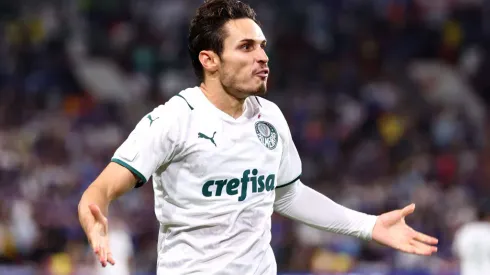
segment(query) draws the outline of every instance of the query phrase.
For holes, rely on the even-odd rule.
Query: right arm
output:
[[[84,193],[78,205],[78,213],[80,222],[94,251],[98,255],[100,263],[105,267],[107,262],[114,264],[109,245],[107,213],[111,202],[134,188],[142,186],[161,165],[168,162],[174,150],[175,138],[179,131],[175,128],[177,124],[175,119],[167,119],[176,114],[179,106],[170,102],[157,108],[141,119],[135,128],[124,142],[116,151],[110,163]]]
[[[134,188],[138,180],[136,176],[127,169],[113,162],[111,162],[102,172],[97,178],[87,189],[83,194],[78,206],[78,214],[81,225],[87,235],[89,234],[89,229],[93,227],[95,219],[90,210],[89,206],[94,205],[99,208],[103,216],[107,217],[108,213],[109,205],[112,201]]]
[[[109,245],[108,232],[109,234],[107,217],[110,202],[132,189],[138,181],[137,177],[130,171],[126,168],[116,163],[111,162],[87,189],[82,196],[78,206],[78,210],[79,220],[93,250],[97,255],[102,266],[106,266],[108,262],[114,265],[115,263]]]

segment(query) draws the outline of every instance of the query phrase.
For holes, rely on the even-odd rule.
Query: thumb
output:
[[[104,223],[107,221],[106,217],[103,215],[99,207],[95,204],[91,204],[90,206],[89,204],[89,208],[96,221]]]
[[[414,205],[413,203],[405,207],[401,210],[401,213],[402,217],[406,217],[408,215],[413,213],[415,209],[415,203]]]

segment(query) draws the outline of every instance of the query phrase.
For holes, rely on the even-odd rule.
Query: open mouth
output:
[[[269,69],[263,69],[259,71],[255,74],[258,76],[262,78],[267,78],[269,74]]]

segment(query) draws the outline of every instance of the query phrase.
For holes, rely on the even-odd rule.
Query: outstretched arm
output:
[[[274,206],[276,212],[280,214],[319,229],[360,238],[367,240],[371,240],[371,234],[377,219],[376,216],[369,215],[352,210],[336,203],[327,197],[304,185],[299,179],[297,182],[281,188],[276,188],[276,198]]]
[[[104,266],[108,263],[115,264],[108,243],[108,228],[107,215],[110,202],[132,189],[136,185],[137,179],[129,170],[113,162],[111,162],[87,189],[82,196],[78,206],[79,219],[82,226],[94,251],[99,257],[100,263]]]
[[[390,212],[378,216],[374,216],[352,210],[338,204],[327,197],[312,189],[304,185],[299,180],[292,184],[276,189],[276,200],[274,205],[275,211],[282,215],[293,219],[319,229],[346,235],[353,236],[367,240],[374,240],[380,243],[405,252],[423,255],[430,255],[438,249],[432,245],[437,244],[437,239],[427,236],[412,229],[405,222],[405,217],[414,211],[414,205],[407,206],[403,209]]]
[[[151,112],[143,116],[124,142],[119,147],[112,157],[111,162],[85,192],[80,200],[78,211],[81,224],[95,252],[99,257],[102,266],[106,266],[107,262],[114,264],[109,247],[107,214],[110,202],[132,189],[139,187],[146,183],[155,171],[164,164],[169,162],[175,150],[175,145],[179,136],[179,125],[178,114],[184,110],[185,101],[175,98],[156,108]]]

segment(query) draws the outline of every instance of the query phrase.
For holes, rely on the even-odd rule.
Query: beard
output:
[[[262,96],[266,95],[267,91],[267,87],[264,81],[258,87],[250,89],[241,89],[237,88],[238,91],[242,94],[250,96]]]
[[[229,74],[225,74],[221,79],[221,84],[226,92],[238,98],[245,98],[249,96],[262,96],[266,95],[267,91],[267,86],[266,81],[262,81],[258,84],[252,83],[248,84],[247,81],[243,81],[236,78]],[[249,82],[254,82],[254,79],[250,79]]]
[[[263,81],[260,85],[258,89],[256,94],[255,95],[263,96],[267,94],[267,86],[265,81]]]

